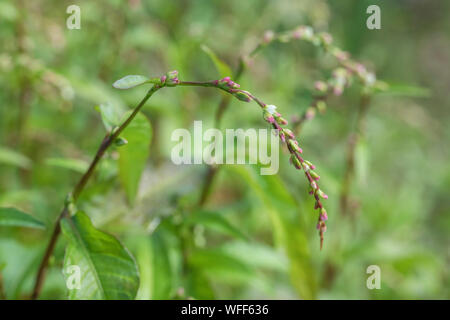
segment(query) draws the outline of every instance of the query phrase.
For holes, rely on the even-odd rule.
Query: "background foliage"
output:
[[[308,158],[319,167],[323,189],[327,190],[329,220],[324,249],[320,253],[311,201],[303,178],[288,164],[287,155],[281,154],[279,176],[259,176],[256,166],[227,166],[220,170],[206,205],[201,210],[196,207],[206,170],[205,165],[178,167],[170,163],[170,134],[174,128],[190,128],[195,119],[211,126],[220,96],[215,90],[183,88],[159,91],[144,108],[143,115],[124,134],[130,144],[108,153],[77,205],[91,218],[95,227],[121,239],[138,263],[140,278],[137,299],[205,298],[256,299],[338,298],[393,299],[449,298],[448,255],[450,169],[448,160],[449,118],[449,3],[444,1],[327,1],[319,0],[173,1],[151,0],[77,1],[82,11],[82,30],[68,30],[65,25],[66,9],[74,1],[0,1],[0,207],[17,207],[39,220],[24,218],[26,223],[38,225],[40,229],[16,227],[20,222],[0,221],[0,294],[11,299],[28,297],[42,254],[63,201],[83,172],[105,134],[100,105],[109,102],[124,110],[136,105],[146,91],[142,87],[118,93],[110,84],[127,74],[157,76],[175,68],[185,80],[211,80],[220,76],[210,58],[203,47],[205,45],[235,70],[239,55],[251,52],[266,30],[283,31],[304,23],[331,33],[338,45],[377,72],[377,76],[391,85],[390,90],[373,98],[367,119],[365,139],[357,146],[356,165],[349,215],[340,212],[339,199],[345,168],[347,139],[355,127],[358,90],[354,88],[330,102],[327,112],[305,125],[300,139]],[[267,47],[255,58],[240,82],[242,87],[277,105],[284,115],[300,115],[309,105],[314,80],[328,77],[336,62],[306,43],[276,44]],[[55,299],[68,298],[62,270],[66,246],[74,241],[67,223],[64,238],[59,239],[41,297]],[[226,128],[266,128],[256,107],[233,100],[221,125]],[[370,31],[365,27],[366,7],[376,2],[382,9],[382,30]],[[376,263],[382,270],[381,290],[366,289],[366,267]],[[128,254],[117,249],[128,260]]]

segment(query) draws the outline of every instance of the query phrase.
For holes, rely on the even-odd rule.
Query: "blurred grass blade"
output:
[[[367,143],[365,139],[361,137],[358,141],[355,150],[355,169],[359,184],[366,184],[367,182],[368,170],[368,156],[369,158],[368,152]]]
[[[150,79],[147,77],[140,75],[128,75],[118,80],[113,83],[113,87],[117,89],[128,89],[147,83]]]
[[[227,76],[232,77],[233,73],[228,65],[220,59],[218,57],[210,48],[205,45],[202,45],[201,48],[208,56],[214,64],[219,74],[222,78]]]
[[[289,262],[286,256],[272,247],[260,243],[256,243],[237,241],[227,242],[221,249],[232,256],[241,258],[241,260],[254,267],[281,272],[287,272],[288,268]]]
[[[156,232],[145,242],[145,246],[141,250],[145,249],[149,259],[151,278],[150,282],[151,286],[150,292],[151,294],[151,299],[170,299],[174,291],[173,278],[173,271],[169,255],[169,248],[163,232]]]
[[[387,88],[376,94],[379,95],[386,95],[395,96],[412,97],[423,98],[430,97],[431,93],[429,89],[427,88],[416,86],[402,84],[392,83],[387,83]]]
[[[144,170],[149,153],[149,149],[152,135],[152,130],[151,125],[147,117],[141,113],[138,113],[131,123],[127,127],[120,136],[129,142],[119,148],[119,179],[126,192],[129,203],[133,204],[137,194],[142,172]],[[124,116],[124,119],[130,115],[132,111],[128,111]]]
[[[70,158],[49,158],[45,160],[45,163],[50,166],[53,166],[78,172],[80,173],[84,173],[87,169],[89,165],[86,161],[80,159]]]
[[[312,261],[304,225],[295,213],[298,207],[298,205],[278,175],[260,175],[257,166],[224,166],[229,170],[238,173],[249,185],[265,206],[273,225],[275,242],[279,246],[283,248],[289,259],[289,268],[293,286],[295,287],[300,297],[304,299],[314,299],[317,294],[317,288],[316,275]]]
[[[45,229],[45,225],[43,223],[32,216],[19,210],[15,208],[9,207],[0,207],[0,226],[6,226],[25,227],[34,228]]]
[[[189,218],[185,219],[187,224],[199,224],[214,231],[218,232],[240,239],[244,240],[248,240],[248,237],[236,227],[234,226],[226,219],[220,214],[213,212],[200,211],[193,213]]]
[[[200,270],[211,277],[211,278],[216,280],[220,279],[226,282],[235,283],[247,283],[255,279],[256,274],[254,269],[240,259],[233,256],[216,248],[214,249],[197,249],[193,251],[189,257],[189,265],[198,270]]]
[[[69,289],[69,299],[125,299],[129,300],[135,298],[139,284],[139,277],[137,267],[134,259],[125,247],[114,237],[96,229],[92,224],[89,217],[82,212],[78,212],[73,217],[65,218],[61,221],[62,231],[68,242],[64,263],[64,271],[68,270],[68,267],[77,266],[80,268],[80,288]],[[71,274],[64,273],[67,281],[71,281]]]
[[[0,147],[0,163],[3,163],[15,166],[26,169],[30,168],[32,164],[31,160],[25,156],[15,151],[8,148],[2,147]]]

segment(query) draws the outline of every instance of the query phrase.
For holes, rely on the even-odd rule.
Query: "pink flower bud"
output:
[[[328,33],[324,32],[320,34],[320,38],[325,45],[330,45],[332,43],[333,39],[331,35]]]
[[[326,210],[323,208],[322,207],[321,212],[319,218],[321,221],[325,221],[329,219],[328,218]]]
[[[340,61],[344,61],[348,59],[349,59],[350,54],[347,52],[339,50],[335,54],[336,58]]]
[[[270,43],[274,38],[275,37],[275,33],[271,30],[269,30],[265,32],[263,38],[263,42],[266,44]]]
[[[322,93],[325,93],[326,92],[328,87],[326,83],[322,81],[316,81],[314,84],[314,88],[318,91]]]
[[[289,122],[285,119],[281,117],[280,116],[279,120],[282,125],[287,125],[288,123]]]
[[[311,107],[307,109],[305,113],[305,118],[306,120],[310,120],[315,117],[315,112],[314,108]]]
[[[338,96],[342,95],[343,91],[343,87],[341,86],[335,86],[333,89],[333,94],[337,96]]]

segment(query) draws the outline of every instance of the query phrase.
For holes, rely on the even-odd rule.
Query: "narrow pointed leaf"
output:
[[[84,173],[87,169],[89,165],[86,161],[80,159],[70,158],[49,158],[45,160],[45,163],[50,166],[53,166],[61,168],[75,171],[80,173]]]
[[[136,295],[139,285],[139,277],[137,267],[134,259],[126,248],[114,237],[95,228],[87,215],[82,212],[78,212],[72,217],[68,218],[64,218],[61,222],[62,231],[68,242],[64,263],[64,273],[67,282],[73,283],[74,273],[67,273],[67,270],[72,270],[74,266],[79,268],[79,287],[75,286],[68,290],[69,299],[116,299],[120,300],[125,299],[134,299]]]
[[[98,107],[98,111],[99,111],[101,115],[102,121],[107,131],[109,131],[114,127],[119,126],[123,115],[125,112],[124,108],[117,104],[114,104],[110,102],[107,102],[102,104]]]
[[[240,239],[244,240],[248,240],[248,237],[236,227],[229,222],[223,215],[213,212],[209,212],[199,211],[191,215],[186,221],[189,224],[199,224],[214,231],[218,232]]]
[[[32,216],[19,210],[15,208],[9,207],[0,207],[0,226],[9,226],[24,227],[44,229],[46,227],[43,223]]]
[[[410,97],[425,98],[430,97],[431,92],[428,88],[396,83],[388,83],[386,89],[378,93],[378,95],[401,96],[406,97]]]
[[[232,74],[231,68],[216,55],[210,48],[205,45],[202,45],[201,48],[208,56],[214,64],[217,70],[221,77],[225,77],[229,76],[231,77],[233,73]]]
[[[2,163],[15,166],[26,169],[30,168],[32,164],[31,160],[25,156],[15,151],[8,148],[2,147],[0,147],[0,163]]]
[[[152,133],[152,131],[150,123],[146,116],[141,113],[139,113],[122,133],[120,137],[129,142],[119,148],[119,179],[127,195],[129,203],[133,204],[137,194],[142,173],[145,167],[146,162],[149,155],[149,149]],[[124,115],[124,118],[128,117],[131,111]]]
[[[143,84],[148,82],[150,79],[147,77],[140,75],[128,75],[118,80],[113,83],[113,87],[117,89],[129,89]]]

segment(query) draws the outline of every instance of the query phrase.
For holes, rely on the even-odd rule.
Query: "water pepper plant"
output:
[[[387,84],[377,80],[375,74],[371,72],[361,63],[352,59],[349,53],[334,45],[332,36],[326,32],[315,33],[311,26],[302,25],[284,32],[276,33],[271,30],[266,31],[260,42],[250,53],[239,58],[238,65],[233,77],[234,81],[238,81],[250,64],[252,59],[260,52],[274,42],[285,43],[291,43],[297,41],[303,41],[312,45],[316,48],[335,58],[339,66],[333,70],[330,79],[316,81],[314,85],[313,100],[301,115],[293,115],[292,120],[292,130],[295,135],[299,134],[305,122],[312,120],[317,113],[324,114],[327,108],[327,101],[332,95],[339,96],[343,94],[344,90],[356,82],[361,83],[361,102],[358,112],[357,133],[352,133],[349,139],[347,161],[340,201],[342,211],[346,211],[351,180],[354,169],[353,165],[358,137],[363,136],[362,124],[365,120],[371,94],[387,89]],[[198,206],[202,207],[207,200],[212,184],[220,166],[209,166],[203,186]],[[202,48],[209,55],[221,74],[227,73],[232,74],[231,69],[222,61],[207,47]],[[230,100],[230,95],[223,97],[218,106],[215,121],[216,126],[219,127],[224,114],[228,107]]]
[[[164,88],[185,87],[205,87],[217,89],[225,92],[217,109],[215,120],[218,128],[232,97],[247,103],[253,102],[261,108],[263,118],[275,131],[290,154],[289,160],[296,170],[302,170],[309,187],[309,193],[314,199],[314,210],[317,210],[317,228],[320,239],[320,248],[322,250],[328,215],[323,203],[328,197],[319,186],[320,177],[314,164],[303,157],[303,151],[297,138],[304,122],[313,118],[317,112],[324,113],[327,107],[327,100],[331,95],[339,96],[356,81],[361,84],[361,104],[357,127],[361,131],[360,122],[363,122],[372,93],[385,88],[385,84],[381,82],[359,62],[353,60],[348,53],[336,47],[330,34],[326,33],[315,33],[310,26],[301,26],[292,30],[277,34],[271,31],[267,31],[258,45],[247,55],[240,57],[235,73],[207,47],[202,48],[211,58],[222,75],[221,79],[206,81],[189,81],[181,80],[177,71],[171,71],[159,77],[150,77],[139,75],[128,75],[114,82],[113,88],[124,90],[144,85],[152,85],[144,97],[133,110],[125,114],[125,118],[119,123],[107,125],[108,131],[101,142],[93,159],[67,198],[57,219],[49,242],[46,248],[36,276],[31,298],[36,300],[41,293],[49,263],[61,232],[66,237],[67,243],[64,267],[81,266],[84,285],[82,290],[69,290],[69,298],[78,299],[134,299],[139,286],[139,273],[134,259],[128,251],[116,238],[95,228],[86,214],[77,209],[76,203],[86,186],[93,176],[106,152],[113,147],[119,148],[130,143],[123,135],[124,131],[134,123],[139,121],[140,111],[147,101],[158,91]],[[315,81],[313,99],[309,107],[300,116],[294,115],[291,129],[287,128],[288,120],[279,113],[275,105],[266,103],[249,91],[242,89],[237,82],[248,67],[251,59],[265,47],[274,42],[288,43],[297,40],[306,41],[335,58],[340,65],[332,71],[328,79]],[[0,208],[2,224],[43,228],[41,223],[12,208]],[[218,167],[209,166],[198,205],[200,208],[206,201],[208,193]],[[348,163],[341,202],[347,199],[351,173],[354,148],[349,148]],[[355,144],[354,136],[350,143]]]
[[[316,200],[315,209],[319,210],[317,229],[319,230],[321,247],[323,243],[323,237],[326,227],[327,214],[321,200],[329,198],[318,186],[319,175],[314,171],[315,166],[301,156],[303,152],[295,136],[291,130],[282,127],[289,123],[277,110],[276,106],[267,104],[248,91],[241,89],[239,85],[228,77],[217,80],[200,82],[196,81],[181,81],[178,77],[178,71],[171,71],[161,77],[149,78],[139,75],[130,75],[116,81],[113,86],[118,89],[129,89],[140,85],[151,84],[152,86],[141,101],[121,125],[112,129],[105,137],[101,143],[94,158],[88,168],[66,200],[64,207],[58,218],[48,246],[38,271],[32,298],[36,299],[41,291],[49,259],[53,252],[58,238],[62,230],[67,237],[75,242],[84,242],[82,246],[90,246],[89,250],[99,251],[96,255],[85,258],[101,265],[105,263],[99,256],[108,254],[101,252],[102,245],[94,241],[89,244],[89,237],[83,240],[83,235],[78,234],[77,226],[82,225],[100,234],[104,242],[110,244],[122,260],[132,263],[132,258],[126,250],[113,237],[94,229],[88,217],[83,213],[76,210],[75,204],[81,193],[92,176],[105,152],[113,145],[121,145],[127,142],[119,136],[133,120],[150,97],[158,91],[164,88],[170,88],[179,86],[198,87],[209,87],[221,90],[244,102],[254,102],[261,108],[264,118],[276,131],[282,142],[286,144],[291,156],[291,161],[296,169],[303,170],[310,187],[310,193]],[[124,287],[134,287],[138,281],[132,277],[121,279],[116,269],[117,276],[115,280],[121,282]],[[111,281],[107,278],[98,280],[101,287],[111,285]],[[66,264],[70,265],[75,260],[79,262],[84,259],[69,258]],[[118,291],[119,296],[105,296],[105,298],[120,298],[123,293],[126,297],[125,291],[122,293]],[[68,245],[68,252],[77,251],[76,247]],[[74,256],[82,256],[84,252],[76,252]],[[137,271],[134,271],[134,278],[136,278]]]

